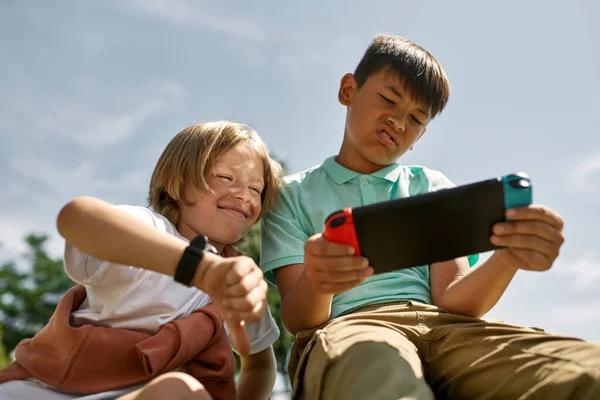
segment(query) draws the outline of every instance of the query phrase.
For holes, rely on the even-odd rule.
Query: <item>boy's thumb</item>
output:
[[[234,320],[226,320],[227,325],[236,351],[240,356],[245,356],[249,354],[250,349],[250,345],[248,336],[245,327],[244,321]]]

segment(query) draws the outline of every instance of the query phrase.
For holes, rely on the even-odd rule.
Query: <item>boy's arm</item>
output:
[[[362,283],[366,277],[372,275],[373,271],[368,265],[366,258],[352,256],[354,251],[352,247],[327,241],[321,234],[316,234],[307,240],[304,246],[304,264],[289,265],[275,270],[275,277],[282,301],[282,319],[287,329],[294,335],[298,330],[313,328],[327,321],[331,312],[331,303],[334,294],[346,291]]]
[[[542,206],[531,206],[510,210],[506,215],[511,221],[494,225],[492,240],[494,244],[507,247],[495,251],[493,255],[479,267],[470,271],[466,258],[433,264],[430,269],[431,291],[433,304],[450,312],[479,318],[489,311],[498,301],[519,269],[541,271],[549,269],[557,257],[561,246],[564,241],[562,218],[550,209]]]
[[[272,346],[267,347],[269,348],[259,352],[245,356],[240,356],[241,362],[241,370],[237,385],[237,400],[252,399],[252,400],[269,399],[276,380],[276,362]]]
[[[274,208],[263,217],[261,224],[261,267],[268,273],[273,272],[275,282],[278,287],[282,303],[281,312],[284,325],[293,335],[299,330],[313,328],[327,321],[330,315],[333,294],[345,291],[359,284],[372,273],[365,258],[351,256],[353,251],[352,247],[330,242],[324,239],[320,233],[312,236],[309,223],[300,223],[305,219],[303,214],[308,212],[297,205],[297,195],[293,188],[287,187],[282,190],[281,196]]]
[[[293,334],[300,330],[314,328],[329,320],[333,295],[350,289],[358,285],[374,272],[365,257],[353,257],[353,247],[327,241],[320,232],[315,234],[314,229],[307,216],[314,210],[308,210],[301,206],[298,193],[300,188],[292,184],[284,187],[276,204],[263,218],[261,224],[261,268],[268,273],[272,272],[280,294],[282,320],[287,329]]]
[[[114,263],[134,266],[173,276],[180,259],[188,243],[156,228],[106,202],[90,197],[80,197],[70,202],[61,209],[57,219],[57,227],[59,232],[69,243],[90,256]],[[239,353],[247,354],[249,345],[245,330],[239,321],[255,321],[260,319],[266,307],[266,283],[262,278],[262,273],[251,259],[246,257],[224,258],[206,251],[199,265],[193,281],[194,286],[210,295],[217,306],[224,314]]]

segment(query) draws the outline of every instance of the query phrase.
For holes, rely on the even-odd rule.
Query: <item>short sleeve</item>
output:
[[[437,191],[456,187],[456,185],[447,177],[439,171],[427,169],[424,169],[423,173],[424,173],[427,179],[429,188],[429,192],[433,192]]]
[[[273,270],[280,267],[293,264],[304,263],[304,243],[310,237],[302,225],[295,206],[296,202],[294,198],[294,188],[289,187],[285,187],[278,201],[273,209],[263,217],[261,224],[261,247],[260,266],[265,274],[265,278],[272,283],[274,282]]]
[[[266,349],[274,343],[280,335],[280,331],[268,308],[261,318],[258,322],[252,323],[247,323],[245,326],[248,336],[250,344],[250,354],[254,354]],[[233,349],[236,350],[228,329],[227,328],[227,333]]]
[[[64,255],[64,268],[66,273],[74,282],[82,284],[92,284],[101,279],[103,268],[107,263],[104,261],[88,255],[71,244],[66,241]],[[143,207],[124,205],[120,205],[116,207],[139,219],[147,224],[158,227],[162,224],[164,230],[164,222],[156,217],[151,211]]]

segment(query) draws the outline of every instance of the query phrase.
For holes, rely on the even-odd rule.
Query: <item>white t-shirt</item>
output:
[[[211,302],[209,295],[194,287],[187,287],[174,281],[172,277],[148,270],[109,262],[93,258],[68,243],[65,248],[64,261],[65,271],[72,280],[86,287],[87,297],[78,310],[72,313],[72,323],[76,326],[88,323],[104,326],[141,331],[153,334],[157,332],[161,326],[171,321],[189,316],[193,311]],[[259,352],[269,347],[278,337],[280,332],[268,308],[261,320],[255,323],[246,323],[246,329],[249,337],[251,354]],[[150,209],[144,207],[123,205],[118,208],[161,230],[186,240],[169,220]]]

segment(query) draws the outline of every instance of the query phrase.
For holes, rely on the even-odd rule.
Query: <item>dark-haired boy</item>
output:
[[[325,160],[323,164],[289,177],[278,204],[263,220],[261,269],[276,281],[282,298],[282,317],[287,328],[297,336],[289,367],[296,399],[432,399],[436,395],[459,399],[600,399],[600,346],[577,339],[550,335],[538,330],[481,320],[482,316],[495,305],[518,270],[544,271],[551,267],[563,242],[562,218],[547,207],[536,205],[506,211],[511,222],[496,224],[491,242],[507,247],[497,251],[476,269],[477,255],[373,276],[367,259],[353,256],[351,247],[329,242],[320,234],[326,216],[337,209],[446,189],[454,186],[442,173],[428,168],[395,164],[396,160],[415,145],[425,132],[428,123],[444,109],[449,95],[449,85],[445,72],[435,58],[423,48],[401,37],[381,35],[374,39],[354,73],[342,77],[338,96],[340,103],[347,107],[343,141],[338,155]]]

